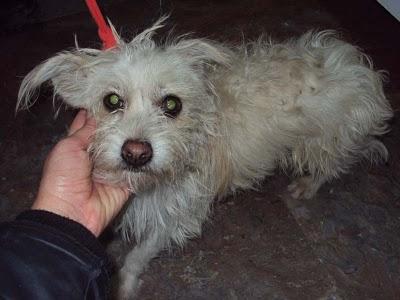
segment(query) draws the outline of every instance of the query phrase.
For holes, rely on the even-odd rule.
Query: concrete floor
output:
[[[210,222],[205,225],[203,236],[189,242],[183,250],[162,253],[152,263],[142,278],[144,282],[139,299],[318,299],[400,299],[400,151],[398,112],[400,104],[400,24],[374,0],[330,1],[305,0],[193,1],[117,1],[104,7],[106,13],[125,37],[129,38],[132,34],[148,26],[162,13],[171,12],[170,24],[175,26],[175,33],[192,32],[196,35],[232,42],[239,42],[243,35],[250,39],[266,33],[278,39],[294,36],[312,28],[340,30],[345,38],[359,45],[373,58],[376,68],[388,70],[390,79],[386,85],[386,93],[396,111],[391,132],[382,139],[391,154],[389,162],[379,166],[359,165],[339,180],[325,185],[314,199],[295,203],[286,195],[286,187],[291,179],[281,173],[267,179],[258,191],[244,191],[215,204]],[[0,113],[0,221],[9,220],[32,203],[38,186],[43,160],[51,147],[62,137],[75,112],[66,109],[54,120],[50,90],[43,88],[39,103],[29,111],[13,115],[18,87],[22,78],[32,67],[60,50],[73,47],[76,32],[80,46],[99,47],[96,29],[87,12],[83,12],[56,18],[41,22],[37,11],[8,16],[13,23],[4,24],[0,34],[3,40],[0,51],[2,106]],[[109,230],[102,239],[118,264],[126,248]]]

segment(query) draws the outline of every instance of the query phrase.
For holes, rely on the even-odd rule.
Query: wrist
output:
[[[106,259],[106,266],[111,266],[111,265],[104,248],[90,231],[79,223],[47,211],[31,209],[23,212],[16,217],[17,224],[22,224],[26,231],[27,225],[30,228],[35,228],[35,233],[37,229],[43,230],[46,236],[53,236],[58,240],[60,239],[73,241],[73,245],[79,244],[87,249],[91,253],[99,257]]]
[[[94,234],[97,238],[101,232],[101,228],[92,213],[84,213],[88,208],[78,207],[68,202],[55,196],[49,195],[45,195],[39,192],[39,194],[32,206],[32,210],[40,210],[49,212],[71,220],[76,222],[80,224],[90,231],[93,235]]]

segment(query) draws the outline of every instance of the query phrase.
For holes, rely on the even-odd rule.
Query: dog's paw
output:
[[[121,277],[121,281],[118,292],[118,300],[130,300],[135,299],[135,295],[136,296],[138,291],[143,283],[143,280],[139,279],[137,276],[129,274],[123,273],[125,274],[120,274]]]
[[[288,187],[288,191],[289,191],[292,198],[297,199],[310,199],[314,197],[320,186],[311,176],[306,176],[297,179],[292,182]]]

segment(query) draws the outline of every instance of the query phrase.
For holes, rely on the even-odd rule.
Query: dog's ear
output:
[[[23,80],[20,87],[18,95],[18,100],[16,110],[27,109],[33,105],[37,99],[37,91],[43,83],[50,81],[54,88],[54,94],[61,96],[66,103],[74,107],[86,108],[85,104],[82,100],[86,84],[86,80],[88,69],[84,67],[87,63],[91,56],[96,55],[94,48],[91,54],[81,50],[60,53],[44,62],[33,69]]]
[[[207,67],[217,65],[229,65],[230,50],[221,45],[209,40],[203,39],[182,39],[177,42],[169,47],[171,50],[175,51],[179,54],[185,59],[188,60],[191,65],[198,67]]]

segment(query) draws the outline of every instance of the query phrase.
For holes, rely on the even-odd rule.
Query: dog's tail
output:
[[[338,33],[332,30],[319,31],[321,32],[310,31],[303,35],[297,42],[297,47],[301,48],[301,53],[306,53],[310,60],[316,63],[315,67],[324,70],[324,77],[325,85],[329,85],[334,88],[334,83],[343,83],[343,86],[352,86],[352,98],[347,101],[352,101],[354,109],[352,116],[355,119],[363,119],[357,124],[361,124],[364,128],[359,128],[360,131],[370,135],[382,135],[388,131],[387,121],[393,117],[393,112],[388,100],[385,97],[383,89],[383,83],[386,79],[387,72],[380,70],[375,70],[371,58],[364,53],[361,49],[339,38]]]
[[[389,156],[388,150],[382,142],[372,137],[366,142],[364,149],[361,152],[361,154],[365,159],[373,164],[377,164],[382,162],[386,162],[388,160]]]

